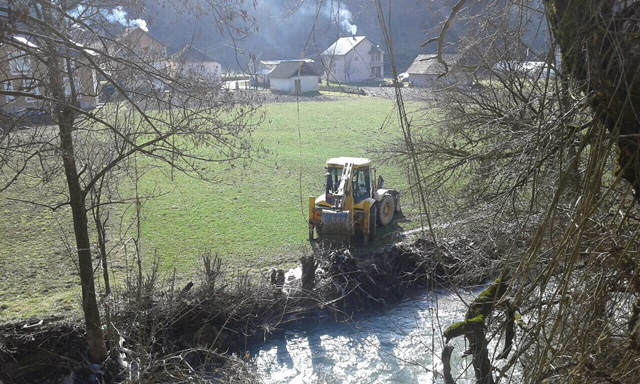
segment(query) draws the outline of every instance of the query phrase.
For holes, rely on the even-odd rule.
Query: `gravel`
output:
[[[339,100],[340,98],[336,96],[330,95],[322,91],[313,95],[300,95],[282,94],[274,93],[268,90],[250,90],[240,91],[245,92],[252,97],[256,97],[264,103],[282,103],[305,102],[311,101],[315,102],[322,101],[330,101]],[[361,97],[373,97],[380,98],[395,99],[395,89],[392,87],[352,87],[345,90],[349,93],[355,94]],[[404,101],[411,100],[425,100],[432,92],[424,88],[402,88],[402,93]]]

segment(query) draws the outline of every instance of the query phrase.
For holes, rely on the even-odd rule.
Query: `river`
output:
[[[311,327],[288,332],[280,339],[272,340],[253,351],[252,362],[263,383],[420,383],[442,382],[442,368],[440,357],[444,341],[441,335],[448,325],[463,319],[466,309],[464,302],[470,302],[478,292],[433,292],[404,301],[381,312],[358,316],[349,322],[337,323],[328,318]],[[462,337],[453,341],[455,347],[452,359],[452,370],[458,384],[474,382],[472,369],[465,369],[470,363],[470,358],[462,358],[461,353],[466,349]]]

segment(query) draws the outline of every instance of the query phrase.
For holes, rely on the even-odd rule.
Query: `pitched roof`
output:
[[[173,60],[185,63],[193,63],[214,62],[218,62],[212,58],[202,51],[193,46],[188,44],[186,45],[178,52],[172,57]]]
[[[437,59],[437,54],[419,54],[416,58],[406,72],[410,74],[416,74],[439,75],[446,72],[444,66]],[[449,67],[450,70],[452,66],[457,64],[461,57],[459,54],[443,54],[442,58]]]
[[[77,57],[83,52],[89,55],[94,56],[98,54],[93,50],[82,45],[72,40],[68,40],[69,45],[74,44],[68,52],[66,46],[64,52],[62,52],[62,47],[57,48],[62,55],[69,55],[73,57]],[[18,49],[18,47],[22,47],[28,49],[40,50],[40,47],[33,42],[31,38],[26,37],[18,35],[11,35],[7,38],[14,41],[14,49]]]
[[[120,35],[120,36],[116,39],[121,41],[127,39],[134,34],[145,35],[147,36],[156,42],[160,45],[164,47],[166,47],[166,45],[161,41],[156,38],[147,31],[139,27],[132,27],[130,28],[126,28]]]
[[[294,77],[303,76],[319,76],[319,74],[312,64],[304,61],[284,61],[279,64],[270,72],[269,76],[272,78],[279,78],[286,79]]]
[[[370,51],[367,53],[372,54],[379,52],[384,53],[384,52],[379,46],[375,45],[372,44]]]
[[[346,54],[353,49],[364,40],[367,38],[364,36],[353,36],[351,37],[344,37],[339,39],[322,53],[323,56],[338,56]]]

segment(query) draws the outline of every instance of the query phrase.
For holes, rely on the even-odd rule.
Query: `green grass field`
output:
[[[139,190],[146,195],[159,195],[145,201],[142,210],[142,247],[144,262],[149,266],[156,255],[160,262],[160,271],[169,276],[175,271],[180,275],[192,275],[200,266],[201,255],[205,253],[218,254],[228,267],[243,271],[265,271],[272,267],[289,267],[295,265],[301,254],[309,251],[307,220],[308,196],[320,194],[324,187],[323,167],[327,158],[339,156],[369,156],[369,150],[400,136],[393,103],[389,100],[364,97],[345,97],[334,101],[266,104],[266,121],[254,132],[253,139],[265,148],[265,152],[253,161],[230,164],[211,164],[208,171],[214,175],[214,182],[207,182],[176,173],[171,181],[168,168],[156,168],[146,173],[139,184]],[[69,310],[79,302],[79,291],[73,251],[65,243],[74,244],[71,236],[69,213],[63,209],[53,212],[45,208],[8,199],[18,197],[27,200],[42,192],[21,183],[0,195],[0,207],[4,215],[0,227],[0,320]],[[403,170],[390,165],[377,166],[378,174],[385,176],[386,186],[406,191],[408,184]],[[126,265],[133,265],[121,247],[113,258],[113,275],[121,279]],[[117,215],[113,214],[109,231],[120,231],[117,217],[131,218],[131,209],[125,214],[120,207]],[[412,211],[406,197],[403,206],[405,213]],[[407,229],[396,226],[392,230]]]

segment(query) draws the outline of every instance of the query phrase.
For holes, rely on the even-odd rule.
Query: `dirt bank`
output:
[[[272,278],[267,274],[262,281],[253,281],[244,276],[229,276],[215,260],[210,260],[202,282],[190,284],[179,290],[161,291],[151,288],[140,302],[124,295],[116,298],[108,304],[113,310],[105,327],[112,353],[110,359],[101,366],[87,365],[82,325],[35,319],[0,326],[0,380],[4,383],[54,383],[65,377],[69,383],[87,382],[103,375],[106,382],[120,381],[134,374],[144,381],[161,382],[182,382],[176,378],[204,372],[230,378],[228,382],[251,382],[252,376],[242,359],[250,345],[262,342],[293,325],[318,317],[347,320],[353,313],[381,309],[393,305],[410,292],[464,282],[473,285],[482,282],[496,256],[490,251],[475,248],[472,241],[460,240],[435,244],[420,239],[410,244],[398,244],[380,249],[368,256],[353,256],[348,249],[321,252],[302,259],[302,279],[283,282],[275,269]]]

